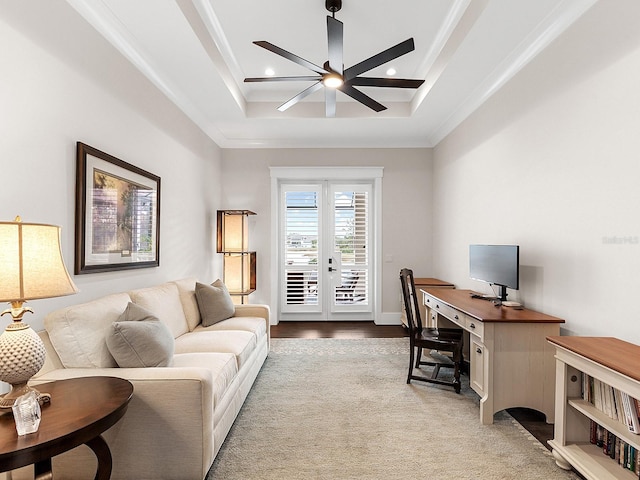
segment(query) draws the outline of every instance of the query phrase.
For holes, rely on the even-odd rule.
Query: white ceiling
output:
[[[350,66],[411,37],[415,39],[416,50],[370,72],[366,76],[385,76],[386,69],[392,65],[400,78],[426,79],[418,90],[360,87],[362,91],[389,108],[378,114],[339,92],[336,118],[325,118],[324,95],[320,90],[282,113],[275,108],[307,87],[311,82],[243,83],[245,77],[261,77],[268,66],[279,75],[308,75],[312,72],[251,43],[263,39],[321,66],[327,59],[326,8],[323,0],[66,0],[222,148],[319,147],[433,147],[597,1],[584,0],[345,0],[336,18],[344,23],[344,65]]]

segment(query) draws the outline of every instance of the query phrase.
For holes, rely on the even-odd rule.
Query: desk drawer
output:
[[[440,302],[435,302],[435,306],[434,310],[439,314],[449,319],[449,320],[463,328],[465,327],[465,321],[464,319],[465,315],[449,306]]]
[[[484,325],[481,321],[471,317],[465,315],[465,329],[480,338],[481,341],[484,341]]]
[[[445,317],[462,328],[477,336],[482,341],[484,341],[484,327],[483,322],[467,315],[464,313],[442,302],[437,299],[426,294],[423,294],[423,302],[428,309]]]

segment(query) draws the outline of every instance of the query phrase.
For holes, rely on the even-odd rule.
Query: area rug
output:
[[[450,388],[417,382],[407,385],[408,341],[405,337],[386,339],[273,339],[271,351],[238,417],[207,476],[207,480],[372,479],[512,479],[525,480],[579,479],[576,474],[558,469],[549,451],[506,412],[496,413],[494,425],[481,425],[479,418],[479,397],[468,387],[468,377],[463,376],[462,394],[458,395]]]

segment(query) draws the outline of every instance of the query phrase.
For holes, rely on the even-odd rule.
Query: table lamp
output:
[[[47,298],[72,294],[78,291],[65,267],[60,246],[60,227],[52,225],[28,223],[22,223],[20,217],[16,217],[15,222],[0,222],[0,302],[9,302],[11,307],[0,314],[10,314],[13,321],[0,336],[0,380],[11,384],[11,391],[0,398],[0,411],[10,409],[17,398],[31,390],[38,391],[27,385],[28,380],[40,370],[45,360],[45,347],[37,333],[21,319],[26,312],[34,313],[32,309],[23,304],[28,300]]]

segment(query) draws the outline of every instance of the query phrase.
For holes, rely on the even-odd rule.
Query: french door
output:
[[[278,197],[279,222],[278,229],[278,256],[279,320],[373,320],[373,304],[374,268],[372,215],[373,183],[367,182],[316,181],[280,183]]]

